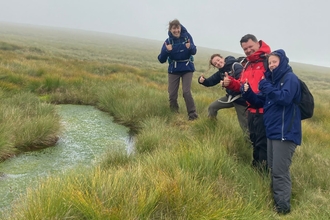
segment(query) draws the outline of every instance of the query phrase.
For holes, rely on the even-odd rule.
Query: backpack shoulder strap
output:
[[[250,63],[249,61],[246,61],[245,65],[243,66],[243,70],[245,70],[248,66]]]
[[[234,75],[235,77],[235,65],[239,65],[243,67],[244,68],[242,64],[240,63],[242,62],[234,62],[232,65],[231,69],[233,77]]]
[[[168,44],[172,44],[173,46],[174,42],[173,39],[169,37],[168,39],[167,37]]]
[[[263,60],[263,64],[264,66],[266,72],[268,68],[268,60],[266,59]]]

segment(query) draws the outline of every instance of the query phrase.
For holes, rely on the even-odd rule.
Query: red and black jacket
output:
[[[259,82],[264,76],[265,71],[266,73],[266,69],[264,64],[266,59],[265,55],[270,53],[271,51],[270,47],[264,42],[260,40],[259,43],[260,43],[260,47],[258,51],[257,51],[253,54],[247,57],[248,62],[246,64],[239,80],[233,79],[235,78],[228,76],[232,79],[231,80],[230,84],[225,88],[227,88],[231,90],[239,92],[242,84],[244,84],[247,80],[253,92],[257,94],[259,93],[258,84],[259,86]],[[249,105],[248,110],[252,113],[257,113],[255,112],[263,113],[263,109],[261,108],[254,108],[253,106]]]

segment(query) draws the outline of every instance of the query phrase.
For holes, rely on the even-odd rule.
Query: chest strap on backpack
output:
[[[171,61],[174,62],[174,68],[178,67],[177,66],[177,62],[186,62],[186,66],[189,64],[190,60],[191,59],[187,59],[185,60],[175,60]]]
[[[241,95],[237,95],[233,97],[232,95],[229,95],[227,101],[223,101],[219,99],[218,102],[225,103],[229,103],[233,102],[241,97]]]

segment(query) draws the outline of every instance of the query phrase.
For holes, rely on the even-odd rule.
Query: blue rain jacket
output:
[[[181,33],[179,38],[174,37],[170,31],[168,31],[168,38],[164,41],[168,44],[172,44],[172,51],[167,51],[164,43],[162,46],[161,51],[159,55],[158,54],[158,59],[160,63],[165,63],[167,60],[169,64],[168,69],[168,73],[173,74],[178,74],[180,75],[189,72],[194,72],[195,70],[193,59],[193,55],[196,55],[197,49],[194,43],[192,36],[188,32],[186,28],[181,24]],[[186,48],[186,44],[189,40],[190,44],[190,48]]]
[[[264,108],[264,122],[266,130],[266,135],[268,139],[275,140],[282,140],[293,141],[295,144],[300,145],[302,136],[301,127],[301,119],[300,110],[298,104],[301,98],[301,91],[299,79],[293,72],[289,64],[289,59],[287,58],[284,50],[280,49],[272,52],[280,57],[280,65],[271,72],[269,67],[265,73],[265,78],[259,82],[259,94],[255,94],[250,88],[247,92],[242,93],[243,97],[254,106]],[[242,92],[244,85],[242,85],[241,90]]]

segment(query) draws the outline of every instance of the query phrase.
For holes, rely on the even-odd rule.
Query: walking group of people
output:
[[[246,56],[241,62],[232,56],[223,57],[219,54],[212,55],[209,64],[219,70],[207,79],[202,75],[198,78],[198,82],[207,87],[219,84],[226,89],[226,95],[210,104],[207,115],[212,119],[216,119],[218,110],[225,108],[235,108],[240,126],[244,133],[248,135],[253,147],[253,157],[252,166],[262,172],[271,173],[271,185],[275,208],[278,213],[286,214],[290,212],[291,186],[290,167],[296,147],[301,144],[302,136],[300,110],[297,104],[301,98],[300,82],[290,66],[288,57],[282,49],[271,51],[270,47],[263,41],[250,34],[241,37],[240,44]],[[198,118],[194,101],[191,91],[192,78],[195,70],[193,56],[197,51],[192,37],[181,23],[176,19],[169,22],[168,37],[162,46],[158,59],[160,63],[168,62],[168,89],[170,109],[175,112],[179,112],[179,106],[177,101],[180,78],[182,81],[182,89],[188,115],[188,120],[194,120]]]

